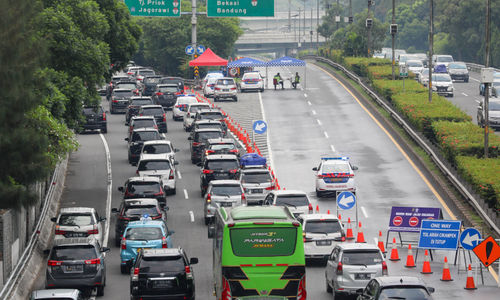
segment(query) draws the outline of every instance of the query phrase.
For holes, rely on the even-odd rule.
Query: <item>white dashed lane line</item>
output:
[[[334,152],[336,151],[334,146],[332,145],[330,145],[330,147],[333,153]]]
[[[462,92],[462,96],[463,95],[467,97],[469,96],[467,94]]]
[[[305,93],[304,92],[304,97],[307,98],[309,96]]]
[[[181,174],[179,170],[177,170],[177,175],[178,179],[182,179],[182,178]]]
[[[324,136],[327,138],[329,138],[329,136],[327,132],[325,130],[324,132]]]
[[[191,222],[194,222],[195,220],[193,211],[189,211],[190,218]]]
[[[312,104],[308,99],[307,104],[310,106],[312,106]]]
[[[317,122],[320,127],[322,124],[322,122],[318,119],[316,119]]]
[[[184,192],[185,199],[189,199],[187,190],[185,189],[183,190]]]
[[[313,115],[316,115],[317,114],[315,110],[313,110],[311,111]]]

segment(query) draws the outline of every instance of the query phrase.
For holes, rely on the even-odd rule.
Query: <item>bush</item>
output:
[[[418,130],[423,132],[429,138],[434,139],[432,131],[431,124],[436,121],[442,120],[458,122],[470,121],[471,117],[441,96],[434,95],[431,103],[428,102],[428,95],[425,93],[401,93],[399,94],[393,95],[392,100],[396,108],[408,118],[409,120]]]
[[[403,80],[396,80],[380,79],[378,80],[373,80],[372,85],[377,92],[383,97],[392,102],[393,95],[403,93]],[[425,93],[429,91],[417,82],[413,80],[405,80],[404,85],[404,93]]]
[[[392,80],[392,67],[389,63],[389,65],[372,65],[368,67],[368,78],[372,81],[378,79],[383,79]],[[403,79],[399,75],[399,67],[395,65],[395,78],[399,80],[399,79]],[[413,79],[415,78],[415,74],[410,72],[409,75],[410,76],[406,79]]]
[[[500,175],[500,159],[496,158],[490,158],[486,159],[467,156],[457,156],[456,160],[457,162],[457,168],[462,177],[471,184],[477,193],[479,193],[486,202],[490,208],[494,208],[496,211],[500,211]]]
[[[437,121],[432,124],[433,136],[447,159],[455,164],[455,161],[456,156],[468,156],[483,157],[484,153],[484,130],[471,122],[459,122]],[[496,136],[492,130],[489,139],[489,149],[490,157],[496,157],[499,155],[500,137]]]
[[[344,63],[346,67],[350,70],[363,77],[368,77],[368,67],[371,66],[389,65],[392,63],[386,59],[375,58],[355,57],[344,57]]]

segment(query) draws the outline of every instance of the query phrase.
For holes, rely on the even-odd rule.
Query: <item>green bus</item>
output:
[[[303,240],[301,224],[295,219],[287,207],[273,206],[240,206],[234,208],[222,207],[217,210],[214,223],[209,226],[209,238],[213,238],[213,258],[214,284],[216,299],[221,300],[243,299],[280,298],[299,300],[305,300],[307,295],[305,281],[305,261]]]

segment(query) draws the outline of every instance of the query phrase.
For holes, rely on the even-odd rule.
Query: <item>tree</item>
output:
[[[340,16],[344,15],[344,11],[341,6],[337,6],[336,3],[335,4],[329,5],[328,4],[329,9],[327,9],[326,13],[327,14],[321,18],[322,22],[318,28],[318,33],[322,36],[326,38],[330,38],[337,29],[337,24],[335,18],[336,16]],[[345,23],[341,22],[340,22],[339,26],[345,27]]]

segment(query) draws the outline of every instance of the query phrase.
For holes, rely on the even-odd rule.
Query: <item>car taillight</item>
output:
[[[297,300],[306,300],[307,298],[306,284],[306,280],[305,275],[304,276],[300,281],[297,293]]]
[[[264,188],[266,189],[264,190],[274,190],[275,188],[275,186],[273,185],[269,187]]]
[[[239,169],[232,169],[234,170],[229,170],[229,173],[235,174],[238,170]]]
[[[236,87],[232,87],[231,90],[237,90],[237,88]]]
[[[189,279],[192,279],[193,277],[193,276],[191,272],[190,266],[185,266],[186,277]]]
[[[166,115],[167,114],[163,113],[163,122],[166,122]]]
[[[183,93],[181,92],[176,92],[175,95],[181,95]]]
[[[211,174],[215,172],[212,170],[203,169],[202,173],[203,171],[203,174]]]
[[[343,273],[343,267],[341,262],[339,262],[337,266],[336,273],[338,275],[342,275]]]
[[[133,194],[128,191],[128,188],[125,192],[124,196],[127,197],[133,196]]]
[[[137,281],[139,277],[139,268],[134,268],[132,277],[131,278],[132,281]]]
[[[161,92],[157,92],[156,95],[159,96],[163,95],[163,93]]]
[[[118,219],[122,220],[126,220],[127,221],[132,220],[128,217],[120,216],[118,216]]]
[[[309,204],[308,209],[310,214],[311,213],[313,212],[313,208],[312,204]]]
[[[222,288],[221,299],[226,300],[233,299],[231,293],[231,291],[229,283],[225,277],[223,275],[222,280]]]
[[[127,246],[126,244],[126,240],[124,236],[121,241],[121,248],[122,250],[126,250]]]
[[[217,91],[220,91],[221,89],[217,87],[213,88]]]
[[[162,237],[162,248],[168,248],[167,241],[166,237]]]
[[[242,193],[241,196],[242,204],[247,204],[246,199],[246,197],[244,193]]]
[[[237,153],[240,151],[236,149],[232,149],[234,150],[230,150],[229,153]]]
[[[90,234],[97,234],[99,233],[98,229],[96,225],[93,226],[95,227],[91,230],[88,230],[87,233]]]
[[[67,232],[66,231],[62,230],[59,229],[59,224],[57,227],[56,225],[55,234],[58,235],[63,235]]]
[[[150,217],[154,220],[163,218],[162,217],[162,215],[160,212],[158,215]]]
[[[172,169],[171,168],[169,176],[169,180],[173,180],[174,178],[174,174]]]
[[[388,275],[388,269],[387,265],[385,261],[383,261],[382,264],[382,274],[384,275]]]
[[[209,203],[211,202],[211,195],[209,192],[207,195],[206,202]]]
[[[90,265],[96,265],[101,263],[101,260],[98,258],[96,259],[85,260],[85,264]]]
[[[194,146],[198,146],[202,143],[197,142],[193,142],[192,145]]]
[[[102,117],[104,122],[105,120],[106,122],[106,113],[103,112]]]
[[[136,175],[139,175],[139,170],[137,169],[136,171]]]
[[[206,150],[205,153],[205,155],[207,155],[215,153],[215,151],[213,150]]]
[[[62,263],[62,261],[48,260],[48,266],[60,266]]]
[[[111,101],[114,103],[118,103],[118,100],[114,99]]]

